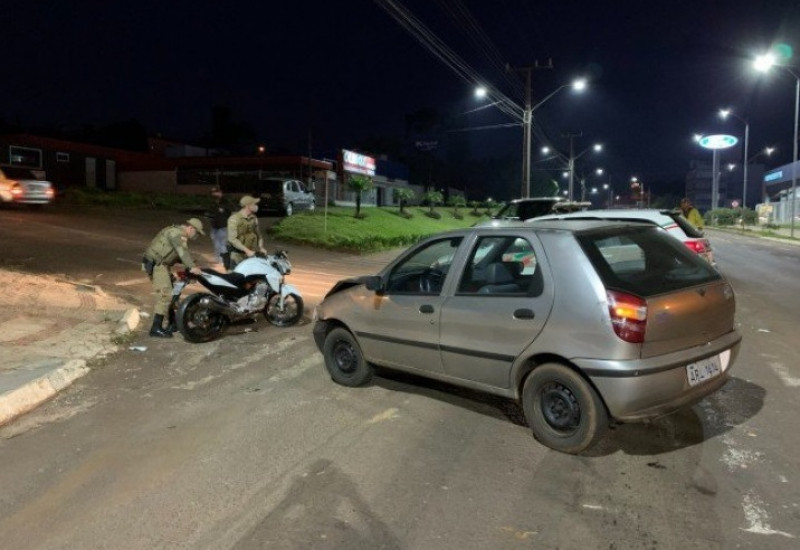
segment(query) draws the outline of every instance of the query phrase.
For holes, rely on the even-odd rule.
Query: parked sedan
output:
[[[0,203],[42,205],[49,204],[53,199],[55,194],[52,184],[37,176],[33,171],[14,166],[10,167],[0,167]]]
[[[695,227],[677,210],[639,209],[603,209],[550,215],[536,219],[539,220],[566,219],[599,219],[621,221],[635,221],[653,224],[661,227],[674,237],[683,242],[685,246],[705,259],[714,266],[715,264],[712,247],[709,240],[705,237],[703,232]]]
[[[339,281],[316,309],[314,335],[332,380],[348,387],[369,383],[375,365],[400,370],[520,401],[534,436],[548,447],[568,453],[580,453],[601,438],[611,419],[624,422],[651,419],[694,403],[723,386],[737,354],[741,338],[734,326],[735,298],[731,286],[720,273],[665,232],[652,225],[601,221],[567,220],[457,230],[429,238],[402,254],[377,275]]]

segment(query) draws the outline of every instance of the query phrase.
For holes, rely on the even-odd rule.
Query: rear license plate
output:
[[[690,386],[694,386],[705,381],[720,375],[722,371],[719,356],[717,355],[700,361],[686,365],[687,376],[688,382]]]

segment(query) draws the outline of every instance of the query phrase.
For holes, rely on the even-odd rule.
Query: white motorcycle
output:
[[[250,257],[240,263],[229,273],[221,273],[205,267],[199,276],[186,272],[180,274],[173,287],[173,300],[176,304],[183,289],[192,280],[196,280],[210,292],[193,293],[181,302],[176,311],[176,326],[187,341],[196,343],[209,341],[219,336],[228,323],[249,319],[254,319],[262,312],[271,324],[281,327],[294,325],[302,318],[304,307],[303,299],[297,289],[283,280],[292,270],[286,251],[281,250],[265,257],[259,256]]]

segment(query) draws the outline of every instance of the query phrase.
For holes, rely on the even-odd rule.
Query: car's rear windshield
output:
[[[722,277],[712,266],[686,247],[683,243],[655,227],[632,227],[628,226],[593,230],[577,234],[576,238],[607,288],[628,292],[644,298],[718,280]]]

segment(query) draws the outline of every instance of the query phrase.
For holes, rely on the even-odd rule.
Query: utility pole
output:
[[[525,90],[525,105],[523,113],[523,128],[524,130],[523,143],[522,187],[521,192],[522,198],[530,198],[531,152],[532,114],[533,109],[532,104],[532,71],[540,69],[553,69],[552,59],[549,59],[547,65],[539,65],[538,61],[534,61],[534,65],[514,68],[507,66],[507,70],[524,74]]]
[[[574,181],[575,162],[573,142],[574,138],[582,136],[582,132],[574,134],[570,133],[562,135],[569,139],[569,148],[568,171],[569,176],[568,191],[568,200],[573,201]]]

